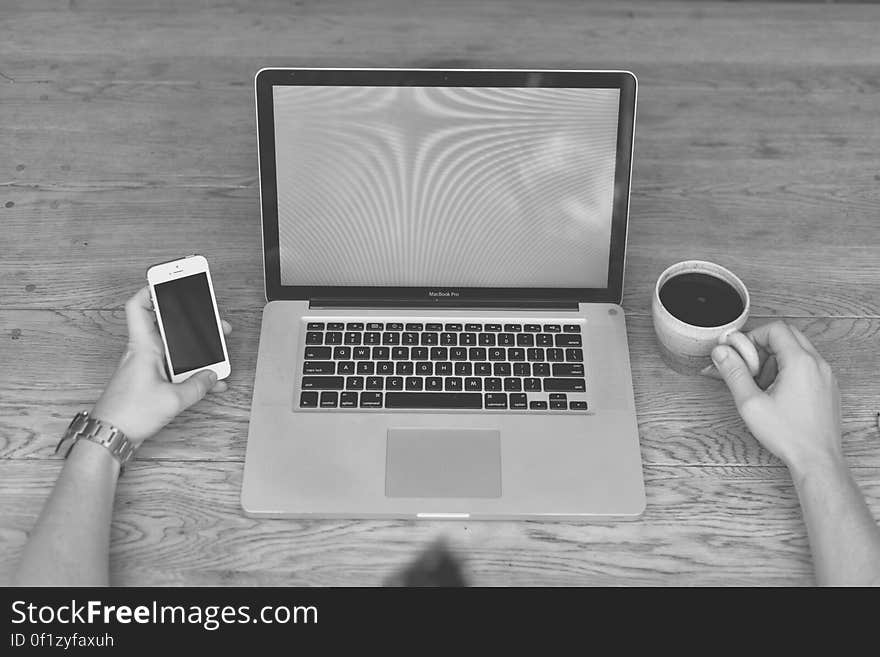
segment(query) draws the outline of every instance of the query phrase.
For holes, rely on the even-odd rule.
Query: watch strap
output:
[[[74,416],[74,417],[56,448],[55,453],[62,451],[66,459],[73,447],[79,440],[85,439],[106,447],[123,467],[132,457],[135,451],[134,446],[121,430],[94,417],[90,417],[88,411],[83,411]]]

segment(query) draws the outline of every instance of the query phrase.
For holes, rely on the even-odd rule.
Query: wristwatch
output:
[[[63,451],[65,460],[74,446],[80,439],[86,439],[101,445],[108,449],[123,469],[125,465],[133,456],[135,450],[134,446],[121,430],[94,417],[89,417],[88,411],[82,411],[75,415],[62,438],[57,445],[55,452]]]

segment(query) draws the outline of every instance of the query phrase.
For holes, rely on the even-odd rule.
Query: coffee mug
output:
[[[654,327],[664,361],[674,370],[683,374],[694,374],[701,373],[712,365],[710,353],[717,344],[729,344],[740,354],[754,376],[758,374],[760,367],[759,355],[755,346],[740,330],[747,321],[750,308],[749,292],[743,282],[729,270],[715,263],[696,260],[688,260],[671,265],[658,278],[652,299],[652,314]],[[666,308],[661,300],[661,289],[671,278],[684,274],[700,274],[712,276],[728,284],[738,293],[742,301],[743,310],[735,319],[718,326],[699,326],[687,323],[674,315]]]

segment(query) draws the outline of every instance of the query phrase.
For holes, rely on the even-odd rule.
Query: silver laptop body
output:
[[[550,519],[640,515],[645,497],[622,296],[637,82],[631,73],[616,71],[332,69],[262,69],[255,78],[266,291],[241,498],[246,515],[280,517]]]

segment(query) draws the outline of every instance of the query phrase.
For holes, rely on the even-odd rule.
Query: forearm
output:
[[[114,495],[119,471],[119,464],[105,447],[82,439],[74,447],[64,465],[58,480],[40,515],[25,547],[20,566],[14,577],[14,584],[26,586],[100,586],[109,584],[109,534]]]
[[[792,473],[802,508],[812,550],[817,585],[880,585],[880,530],[867,505],[863,495],[842,458],[824,460],[803,468],[793,469]]]

